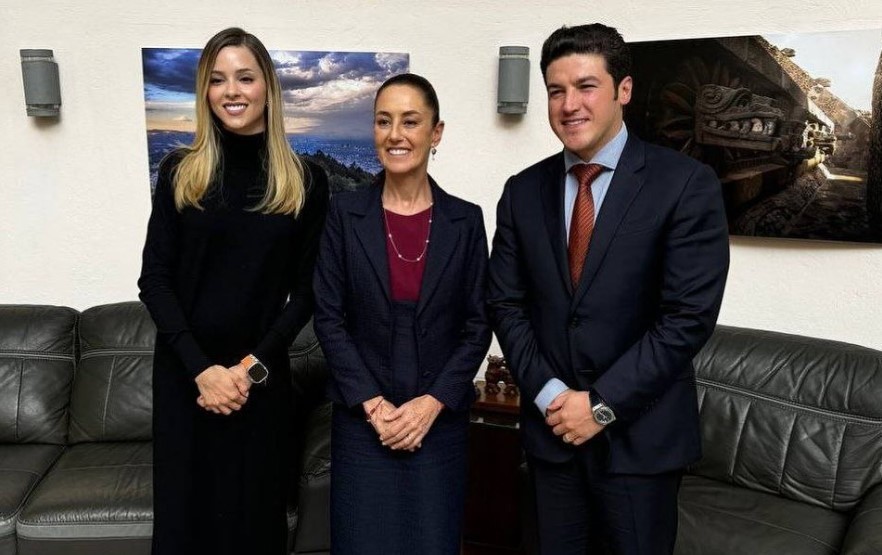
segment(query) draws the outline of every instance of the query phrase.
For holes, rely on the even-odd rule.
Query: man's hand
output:
[[[556,397],[548,407],[546,421],[555,435],[562,436],[562,441],[578,446],[592,438],[604,428],[594,420],[590,402],[588,392],[568,389]]]
[[[202,372],[195,379],[200,394],[196,401],[199,406],[216,414],[228,415],[241,409],[247,399],[250,382],[245,374],[244,368],[236,369],[242,365],[235,366],[229,369],[220,365],[213,365]]]
[[[385,431],[381,436],[382,443],[394,450],[407,450],[412,451],[420,447],[423,439],[428,432],[444,405],[432,396],[427,394],[413,399],[403,404],[395,410],[383,417],[387,426]]]

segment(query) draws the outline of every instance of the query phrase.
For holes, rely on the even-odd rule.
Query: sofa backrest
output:
[[[321,350],[312,325],[312,319],[304,327],[288,350],[292,377],[293,401],[298,412],[308,412],[325,401],[325,389],[328,376],[328,370],[323,353]]]
[[[3,305],[0,309],[0,443],[34,443],[65,444],[67,437],[69,396],[74,373],[76,327],[78,312],[72,308],[47,306]]]
[[[692,470],[696,474],[840,511],[847,511],[855,506],[866,490],[882,481],[882,352],[845,343],[763,331],[718,326],[711,339],[695,359],[700,407],[704,457]]]
[[[150,440],[152,436],[152,367],[156,330],[149,313],[141,302],[125,302],[94,307],[82,312],[79,328],[80,353],[71,401],[70,442]],[[310,321],[289,349],[295,405],[298,421],[323,400],[327,369]]]
[[[0,305],[0,443],[41,443],[60,444],[99,441],[144,441],[152,438],[152,364],[156,330],[147,310],[140,301],[95,306],[81,313],[68,307],[26,305]],[[289,349],[297,424],[324,400],[324,389],[328,371],[310,321]]]
[[[139,301],[96,306],[81,313],[79,329],[80,354],[71,399],[70,443],[99,441],[129,441],[150,440],[152,436],[152,364],[156,329],[146,309]]]

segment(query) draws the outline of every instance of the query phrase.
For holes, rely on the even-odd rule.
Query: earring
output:
[[[431,152],[431,158],[434,162],[435,158],[435,154],[437,153],[437,149],[436,147],[432,147]]]

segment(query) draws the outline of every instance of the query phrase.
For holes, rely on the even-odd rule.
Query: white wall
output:
[[[145,46],[201,47],[216,30],[237,24],[258,35],[270,49],[409,51],[412,70],[428,77],[438,89],[447,128],[431,173],[449,190],[483,205],[489,232],[494,228],[494,205],[507,176],[560,148],[547,125],[539,69],[532,74],[530,110],[522,120],[506,120],[495,113],[495,78],[499,45],[529,45],[534,69],[543,39],[560,24],[601,21],[618,27],[628,41],[882,27],[882,3],[877,0],[740,0],[626,0],[585,2],[552,0],[480,1],[253,0],[246,3],[207,1],[153,0],[139,4],[106,0],[0,0],[0,74],[6,87],[0,115],[0,303],[49,303],[84,308],[96,304],[136,298],[141,249],[149,207],[149,195],[140,49]],[[882,290],[876,277],[882,274],[882,247],[738,238],[732,240],[732,267],[720,322],[839,339],[882,349]],[[61,121],[51,125],[25,115],[18,49],[53,48],[61,73],[63,104]]]

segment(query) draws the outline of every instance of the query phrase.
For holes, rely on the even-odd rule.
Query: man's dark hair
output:
[[[614,86],[618,89],[619,82],[631,73],[631,56],[629,48],[618,31],[614,28],[598,23],[569,27],[563,26],[552,33],[545,41],[542,48],[540,67],[544,80],[546,76],[546,70],[553,61],[571,54],[598,54],[604,58],[607,70],[613,78]]]
[[[402,85],[409,86],[418,90],[422,95],[426,104],[430,109],[432,113],[432,124],[435,125],[440,121],[440,109],[438,97],[434,88],[427,79],[419,75],[411,73],[404,73],[395,75],[386,80],[378,89],[375,95],[374,104],[376,110],[376,102],[380,95],[387,87],[395,85]]]

